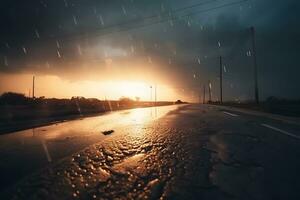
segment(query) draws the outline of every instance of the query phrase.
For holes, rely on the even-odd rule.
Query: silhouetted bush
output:
[[[19,93],[9,92],[5,92],[7,93],[3,93],[0,97],[0,104],[18,105],[22,105],[26,104],[31,100],[23,94]]]
[[[279,103],[281,101],[283,101],[278,98],[274,96],[271,96],[266,99],[266,103],[272,103],[270,104]]]
[[[119,105],[124,106],[130,106],[134,105],[134,100],[131,99],[127,97],[121,97],[119,100]]]
[[[180,100],[178,100],[174,103],[177,104],[181,104],[184,103]]]

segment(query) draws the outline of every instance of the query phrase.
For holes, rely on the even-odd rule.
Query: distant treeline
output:
[[[238,107],[252,109],[258,110],[271,113],[285,115],[287,116],[300,117],[300,99],[287,99],[271,96],[269,97],[265,99],[267,100],[261,101],[258,106],[254,101],[235,102],[237,101],[227,101],[223,103],[223,105],[228,106]],[[215,104],[220,104],[220,102],[210,102],[208,103]]]
[[[73,115],[79,115],[94,114],[109,111],[119,110],[133,108],[154,106],[154,102],[147,102],[143,101],[135,100],[125,97],[123,97],[118,100],[106,100],[102,101],[95,98],[73,97],[70,99],[61,99],[40,97],[38,98],[32,98],[26,97],[24,94],[9,92],[3,93],[0,97],[0,122],[11,122],[21,120],[41,119],[46,118],[61,117]],[[155,106],[158,106],[174,104],[174,102],[157,102]]]
[[[290,99],[280,98],[273,96],[271,96],[267,98],[265,102],[265,103],[276,104],[287,104],[285,103],[294,104],[300,104],[300,99]]]
[[[110,102],[111,105],[116,106],[122,106],[147,104],[151,103],[152,104],[154,103],[152,102],[139,101],[139,99],[135,100],[133,100],[127,97],[122,97],[118,100],[106,100],[102,101],[96,98],[88,98],[77,96],[78,97],[73,97],[69,99],[45,98],[44,96],[36,98],[26,97],[24,94],[11,92],[5,92],[7,93],[3,93],[0,97],[0,105],[33,105],[38,106],[42,104],[47,104],[47,106],[60,106],[73,105],[71,104],[78,106],[80,103],[80,106],[95,106],[100,105],[104,108],[105,107],[104,103]]]
[[[300,104],[300,99],[291,99],[281,98],[273,96],[271,96],[265,99],[266,100],[261,101],[261,104]],[[246,100],[244,101],[225,101],[222,103],[227,105],[231,104],[235,104],[248,105],[257,104],[252,100]],[[218,101],[208,101],[208,103],[216,104],[220,104],[220,102]]]

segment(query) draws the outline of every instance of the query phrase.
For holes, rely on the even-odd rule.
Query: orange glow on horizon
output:
[[[116,100],[122,97],[128,97],[134,99],[138,96],[141,101],[154,101],[154,86],[156,82],[143,81],[139,80],[114,80],[110,81],[104,80],[86,80],[70,81],[51,75],[40,75],[35,78],[36,84],[35,91],[36,97],[44,96],[47,98],[70,98],[73,96],[81,96],[87,98],[92,98]],[[0,74],[0,93],[9,91],[22,93],[28,96],[32,89],[32,74]],[[180,98],[173,88],[158,81],[157,86],[157,101],[174,101]]]

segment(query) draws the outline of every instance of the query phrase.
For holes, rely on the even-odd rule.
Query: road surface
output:
[[[0,163],[1,173],[2,199],[154,199],[300,199],[300,125],[297,120],[291,120],[281,117],[217,106],[203,105],[182,105],[156,108],[147,108],[116,112],[103,116],[88,118],[16,133],[0,136]],[[100,131],[115,130],[110,135],[103,135]]]

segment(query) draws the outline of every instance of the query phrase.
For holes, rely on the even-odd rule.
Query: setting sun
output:
[[[121,82],[120,85],[121,85],[120,90],[121,90],[120,93],[122,96],[126,96],[132,98],[138,97],[144,99],[149,99],[150,97],[150,85],[148,85],[142,82],[132,82],[124,81],[126,82]]]

